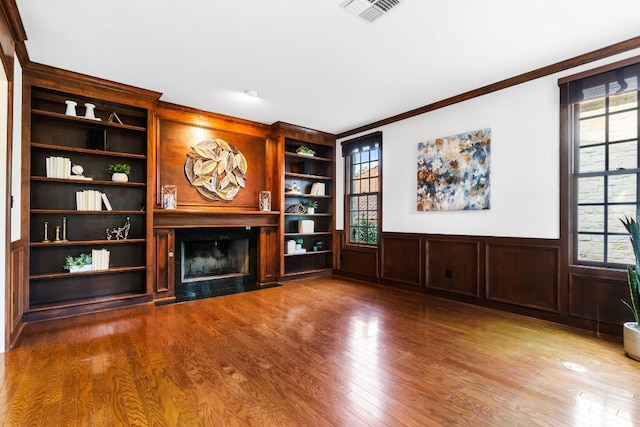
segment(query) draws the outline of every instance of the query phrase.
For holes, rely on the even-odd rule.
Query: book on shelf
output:
[[[305,234],[310,234],[314,233],[314,221],[312,220],[302,220],[298,221],[298,233]]]
[[[105,193],[101,193],[101,197],[103,202],[104,202],[104,205],[108,211],[112,211],[113,210],[111,205],[106,194]]]
[[[314,181],[311,188],[310,195],[325,195],[325,183],[315,182]]]
[[[103,202],[102,193],[98,191],[94,190],[85,190],[81,191],[76,191],[76,209],[82,211],[101,211]]]
[[[80,175],[71,175],[67,178],[70,179],[79,180],[83,180],[90,181],[94,179],[91,177],[87,177]]]
[[[93,270],[105,270],[109,269],[109,265],[110,251],[103,249],[98,250],[94,249],[92,252],[92,262]]]
[[[63,157],[55,156],[50,156],[45,159],[46,173],[46,177],[51,178],[69,178],[71,174],[71,159]]]

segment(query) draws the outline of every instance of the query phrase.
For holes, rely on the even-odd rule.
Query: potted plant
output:
[[[630,308],[635,318],[635,322],[626,322],[623,326],[623,333],[624,349],[628,356],[636,360],[640,361],[640,290],[638,272],[640,272],[640,226],[637,219],[627,217],[621,220],[629,234],[636,261],[635,268],[629,264],[627,267],[627,272],[631,303],[622,302]]]
[[[305,200],[303,203],[303,204],[306,208],[306,213],[309,214],[314,214],[315,212],[315,207],[316,209],[318,205],[317,201],[313,200]]]
[[[128,182],[128,176],[131,170],[131,166],[127,164],[114,164],[107,167],[107,172],[112,174],[112,181],[117,182]]]
[[[302,249],[302,245],[304,241],[303,238],[298,237],[298,238],[295,239],[296,245],[296,250],[298,250]]]
[[[296,149],[296,153],[300,155],[312,157],[315,155],[315,151],[305,146],[301,146]]]
[[[65,262],[64,269],[67,270],[71,273],[87,271],[93,271],[92,259],[92,255],[82,253],[78,257],[68,256],[65,258]]]

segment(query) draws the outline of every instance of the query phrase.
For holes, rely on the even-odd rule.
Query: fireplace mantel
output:
[[[280,211],[238,210],[222,210],[187,208],[179,208],[177,209],[170,209],[154,210],[153,217],[153,227],[157,229],[168,228],[220,227],[278,227]]]

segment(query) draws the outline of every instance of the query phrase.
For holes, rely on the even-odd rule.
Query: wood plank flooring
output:
[[[417,294],[338,279],[313,279],[253,292],[157,307],[151,305],[28,325],[17,348],[0,356],[0,422],[7,426],[465,426],[640,426],[640,363],[625,357],[621,341],[551,323]],[[562,366],[565,361],[583,366],[587,372],[576,372]]]

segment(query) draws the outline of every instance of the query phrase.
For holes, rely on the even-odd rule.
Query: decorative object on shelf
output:
[[[49,242],[51,241],[48,239],[48,221],[44,221],[44,240],[43,238],[42,242]]]
[[[626,354],[631,358],[640,361],[640,280],[638,276],[640,269],[640,225],[637,223],[640,218],[640,211],[635,219],[627,217],[621,220],[624,226],[629,234],[636,261],[635,269],[632,265],[627,265],[627,274],[631,305],[623,300],[622,302],[630,308],[636,321],[623,323],[623,343]]]
[[[76,110],[77,102],[70,100],[66,100],[65,103],[66,105],[65,114],[69,116],[76,116]]]
[[[114,227],[111,229],[106,229],[106,234],[107,240],[125,240],[128,238],[128,234],[130,230],[131,225],[130,218],[127,216],[125,224],[121,227]]]
[[[260,196],[259,202],[260,210],[263,211],[270,211],[271,209],[271,192],[269,191],[261,191]]]
[[[128,182],[128,176],[131,170],[130,165],[126,164],[114,164],[107,167],[107,172],[112,174],[112,181],[121,183]]]
[[[63,220],[62,225],[62,241],[64,242],[68,241],[67,236],[67,219],[68,218],[64,217],[61,219]]]
[[[69,271],[71,273],[87,271],[93,271],[92,259],[91,255],[83,253],[76,257],[70,256],[66,256],[65,261],[64,269]]]
[[[324,244],[322,240],[317,240],[313,246],[315,251],[322,251],[323,249]]]
[[[77,164],[74,164],[71,169],[71,170],[74,175],[81,176],[83,175],[84,169],[81,165]]]
[[[312,157],[315,156],[316,152],[308,147],[304,146],[301,146],[296,149],[296,153],[300,155]]]
[[[314,232],[314,221],[312,220],[302,220],[298,221],[298,233],[303,234],[313,234]]]
[[[417,211],[468,210],[479,210],[490,209],[490,156],[491,128],[486,128],[478,130],[419,143],[417,157]],[[368,176],[374,176],[373,170],[365,172]]]
[[[211,201],[229,201],[233,200],[241,188],[245,188],[245,184],[248,165],[245,157],[236,147],[221,139],[205,140],[193,146],[191,151],[186,155],[187,159],[184,168],[189,183],[193,186],[204,199]]]
[[[177,205],[177,185],[164,185],[161,190],[162,196],[162,207],[165,209],[176,209]]]
[[[99,128],[90,128],[87,132],[87,147],[92,149],[107,151],[107,130]]]
[[[115,111],[113,112],[112,112],[108,118],[108,122],[111,123],[115,122],[114,121],[120,124],[124,124],[123,123],[120,119]]]
[[[91,103],[85,103],[84,105],[86,109],[85,110],[85,118],[95,120],[101,120],[95,117],[95,105]]]
[[[292,254],[296,252],[296,241],[294,240],[287,240],[286,243],[286,253],[288,254]]]
[[[72,174],[68,177],[69,179],[82,180],[93,180],[93,178],[83,176],[84,169],[81,165],[75,164],[71,167],[71,172]]]
[[[63,241],[60,238],[60,231],[61,227],[59,225],[55,227],[56,232],[55,237],[55,238],[54,242],[57,243]]]
[[[300,188],[296,182],[293,182],[291,185],[286,191],[287,194],[300,194],[301,192]]]
[[[306,209],[304,205],[300,203],[298,203],[290,206],[286,208],[285,212],[290,213],[304,214],[306,211]]]
[[[317,201],[313,200],[305,200],[303,203],[306,209],[306,213],[309,214],[315,214],[315,209],[316,209],[318,205]]]
[[[301,238],[296,238],[295,241],[295,248],[296,252],[300,252],[300,249],[301,251],[304,240]]]

